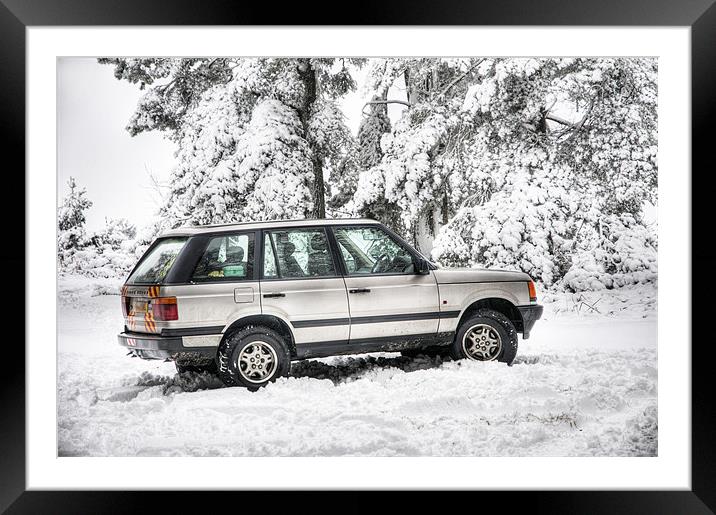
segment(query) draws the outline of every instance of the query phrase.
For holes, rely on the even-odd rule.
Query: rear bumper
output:
[[[212,356],[216,355],[217,347],[185,347],[182,337],[167,337],[140,333],[124,332],[118,335],[119,344],[129,350],[132,355],[145,359],[175,359],[177,356],[191,354],[196,355],[196,354]]]
[[[516,306],[522,317],[523,325],[523,339],[528,339],[532,328],[537,320],[540,319],[543,313],[543,305],[534,304],[532,305]]]

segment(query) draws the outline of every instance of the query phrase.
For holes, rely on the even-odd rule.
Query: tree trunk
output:
[[[315,71],[312,66],[309,59],[300,59],[298,66],[299,75],[304,85],[305,93],[303,104],[299,110],[299,115],[304,129],[304,133],[308,136],[309,125],[312,108],[317,98],[317,80]],[[325,187],[323,175],[323,161],[322,157],[318,151],[309,140],[312,156],[311,158],[313,171],[312,190],[313,204],[313,209],[310,215],[311,218],[325,218]]]
[[[323,174],[323,165],[322,158],[315,153],[315,151],[312,159],[314,180],[313,183],[313,192],[314,204],[313,211],[311,218],[321,219],[325,218],[325,188]]]
[[[442,206],[441,210],[442,214],[442,225],[447,225],[449,221],[449,200],[447,190],[443,193]]]
[[[440,226],[439,222],[440,208],[429,207],[428,210],[420,214],[413,226],[413,243],[416,248],[427,256],[431,254],[435,237]]]
[[[406,97],[407,101],[411,104],[415,102],[415,98],[411,89],[411,82],[410,73],[407,67],[404,72],[404,77]]]

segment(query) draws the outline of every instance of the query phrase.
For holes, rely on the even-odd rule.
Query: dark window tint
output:
[[[166,238],[158,242],[142,259],[136,269],[129,278],[127,282],[131,284],[150,284],[162,282],[173,265],[178,255],[186,243],[187,238]]]
[[[413,258],[409,251],[395,241],[384,231],[377,227],[352,227],[348,228],[336,228],[334,232],[349,275],[392,273],[414,273]]]
[[[200,259],[193,273],[192,280],[197,282],[216,281],[238,281],[253,278],[254,233],[244,233],[215,237],[210,240],[206,250]]]
[[[283,278],[328,277],[336,275],[335,268],[325,232],[322,228],[318,229],[294,229],[270,231],[268,235],[272,247],[270,251],[266,249],[264,269],[264,276],[270,278],[272,269],[266,266],[270,259],[269,252],[275,255],[276,261],[276,276]]]

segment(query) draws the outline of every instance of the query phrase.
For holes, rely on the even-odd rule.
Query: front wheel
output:
[[[264,386],[289,372],[290,364],[290,353],[282,337],[274,331],[268,328],[259,326],[249,326],[237,331],[224,340],[219,348],[218,354],[219,376],[227,386],[243,386],[254,391]]]
[[[516,356],[518,345],[517,331],[511,321],[502,313],[489,309],[480,309],[460,326],[450,350],[453,359],[470,359],[480,361],[498,361],[511,364]]]

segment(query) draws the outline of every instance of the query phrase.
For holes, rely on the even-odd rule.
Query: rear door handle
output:
[[[367,288],[360,288],[358,289],[353,289],[349,290],[349,293],[353,294],[362,293],[369,293],[371,290]]]
[[[283,293],[268,293],[263,295],[264,298],[274,298],[285,297],[285,294]]]

